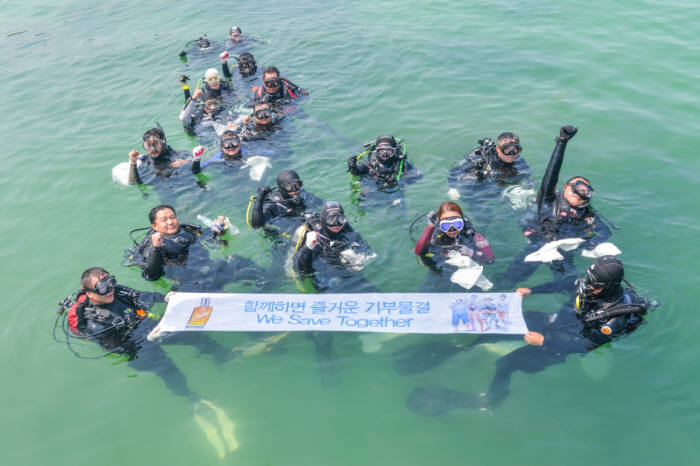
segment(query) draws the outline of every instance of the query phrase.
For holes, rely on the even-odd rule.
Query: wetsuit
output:
[[[317,211],[323,203],[320,199],[311,193],[303,189],[299,192],[298,196],[291,198],[284,198],[278,188],[262,197],[258,195],[253,206],[250,220],[252,228],[258,228],[265,227],[275,231],[290,235],[302,224],[302,215],[306,212],[310,212]]]
[[[232,256],[227,259],[210,260],[207,249],[202,245],[200,238],[211,240],[214,235],[210,230],[203,231],[194,225],[181,225],[177,233],[170,235],[163,235],[163,246],[154,248],[151,238],[155,232],[151,229],[132,253],[135,264],[142,268],[142,275],[146,280],[153,281],[165,276],[176,281],[172,288],[181,291],[198,291],[221,292],[225,284],[235,281],[252,281],[258,284],[262,279],[262,271],[252,260],[238,256]]]
[[[246,142],[266,139],[276,130],[280,129],[279,124],[284,118],[283,114],[272,109],[272,120],[269,124],[263,125],[257,125],[252,116],[248,123],[242,126],[239,133],[241,140]]]
[[[166,385],[174,394],[185,397],[194,402],[202,398],[190,390],[185,376],[167,355],[160,345],[147,340],[146,336],[155,327],[156,322],[146,316],[146,311],[156,303],[164,302],[164,296],[159,293],[141,292],[118,284],[114,291],[114,299],[111,303],[100,305],[93,305],[85,295],[85,300],[80,300],[75,309],[75,322],[71,323],[80,335],[96,342],[110,352],[125,354],[129,360],[128,365],[137,370],[152,371],[162,378]],[[205,332],[180,332],[167,338],[166,344],[194,345],[202,352],[213,356],[218,364],[227,360],[231,351],[211,339]]]
[[[160,178],[162,179],[171,177],[178,172],[178,168],[171,167],[172,162],[183,159],[188,160],[191,154],[187,151],[176,151],[166,144],[161,154],[155,158],[151,157],[147,154],[140,155],[137,164],[130,164],[129,179],[129,184],[153,184],[156,179]]]
[[[342,252],[346,251],[367,256],[371,254],[370,247],[361,236],[347,223],[338,234],[330,234],[321,225],[319,216],[315,215],[307,220],[304,231],[298,241],[299,246],[293,258],[293,265],[303,279],[313,275],[313,287],[319,291],[328,291],[331,287],[333,292],[341,292],[345,290],[355,292],[373,292],[377,289],[365,280],[356,264],[351,264]],[[306,246],[306,234],[314,230],[317,234],[317,244],[312,250]]]
[[[487,395],[488,402],[495,408],[507,395],[511,375],[518,370],[530,373],[539,372],[552,365],[564,362],[569,354],[584,354],[621,336],[629,334],[644,322],[643,315],[646,311],[618,316],[591,322],[585,322],[586,316],[592,316],[591,312],[619,309],[629,309],[640,305],[646,309],[645,301],[632,290],[626,289],[614,298],[602,301],[593,301],[580,313],[576,313],[576,296],[572,297],[557,313],[543,313],[530,311],[523,314],[529,330],[541,333],[545,338],[542,346],[524,346],[496,360],[496,372]]]
[[[401,154],[383,162],[377,155],[373,149],[365,159],[360,156],[355,156],[348,159],[348,171],[354,176],[360,177],[360,181],[365,187],[360,194],[363,197],[367,196],[371,189],[386,193],[391,193],[401,190],[405,184],[411,184],[421,180],[423,176],[421,172],[414,167],[407,159],[405,152],[405,146],[403,142],[399,142],[397,150]]]
[[[199,160],[194,161],[192,169],[193,173],[199,173],[209,165],[213,166],[222,164],[240,169],[245,163],[243,156],[251,155],[245,147],[241,147],[241,149],[237,156],[232,158],[226,156],[223,152],[219,152],[210,158],[203,162]]]
[[[499,158],[495,144],[484,146],[478,146],[463,158],[458,165],[450,170],[448,176],[449,186],[461,190],[470,190],[484,192],[499,191],[506,186],[518,184],[531,184],[531,173],[528,165],[521,155],[512,163],[506,163]],[[486,188],[487,183],[493,187]]]
[[[426,226],[414,249],[415,253],[420,257],[422,262],[434,273],[441,274],[445,266],[444,262],[448,257],[450,251],[456,251],[483,264],[491,264],[495,260],[495,256],[486,237],[470,228],[466,227],[454,238],[439,230],[431,223]]]
[[[531,205],[528,212],[518,221],[530,243],[526,250],[514,259],[507,272],[505,287],[510,289],[515,284],[524,280],[534,273],[541,263],[524,261],[525,257],[549,242],[567,238],[582,238],[586,240],[580,247],[592,248],[605,241],[611,236],[611,231],[590,206],[576,208],[569,204],[562,193],[556,190],[567,141],[558,138],[538,193],[536,202]],[[550,266],[555,274],[578,275],[573,262],[575,251],[562,252],[564,259],[559,261],[553,261]]]
[[[289,104],[293,100],[302,96],[308,95],[308,91],[301,88],[284,78],[280,77],[280,86],[276,93],[269,93],[263,84],[252,88],[253,94],[252,99],[248,102],[247,106],[252,107],[255,102],[264,102],[280,106]]]
[[[208,83],[205,80],[202,85],[202,99],[205,100],[215,98],[222,102],[224,96],[232,95],[234,90],[231,82],[232,78],[228,64],[225,61],[222,65],[223,74],[225,79],[221,79],[220,81],[219,89],[214,89],[210,87]]]
[[[203,105],[196,105],[202,101],[198,100],[190,99],[181,112],[179,118],[182,122],[187,133],[193,136],[197,136],[204,140],[213,139],[216,134],[216,126],[225,126],[229,121],[233,115],[229,112],[220,107],[214,113],[208,113],[204,111]],[[205,133],[211,133],[215,133],[207,138]]]

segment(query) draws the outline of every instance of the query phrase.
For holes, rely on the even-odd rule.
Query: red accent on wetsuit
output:
[[[473,258],[479,261],[487,263],[492,262],[495,258],[495,254],[494,254],[486,237],[476,231],[474,234],[475,245],[482,254]]]
[[[418,240],[414,249],[414,253],[417,255],[421,255],[421,254],[425,248],[429,243],[432,236],[435,225],[431,224],[427,224],[423,232]]]
[[[82,335],[78,328],[78,324],[77,307],[88,299],[86,294],[81,294],[78,298],[76,302],[71,306],[68,312],[69,327],[72,332],[77,335]]]

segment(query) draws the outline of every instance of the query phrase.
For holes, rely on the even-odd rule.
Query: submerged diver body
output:
[[[575,294],[557,313],[547,313],[527,311],[523,314],[529,330],[523,338],[527,344],[496,360],[496,372],[487,393],[481,395],[464,393],[438,386],[420,387],[411,393],[407,401],[409,408],[426,415],[438,415],[452,408],[474,408],[479,409],[496,408],[506,398],[512,373],[519,371],[534,373],[542,371],[550,366],[564,362],[570,354],[585,354],[617,338],[630,334],[644,322],[644,315],[657,304],[639,296],[633,289],[622,287],[624,272],[623,264],[613,256],[604,256],[595,260],[580,280],[561,279],[532,290],[539,292],[552,292],[576,289]],[[496,335],[481,335],[465,350],[481,343],[518,338],[518,336]],[[521,295],[530,294],[530,289],[517,289]]]
[[[130,367],[140,371],[151,371],[160,377],[174,394],[184,397],[194,402],[200,401],[202,397],[190,390],[185,376],[163,350],[159,345],[146,339],[146,335],[155,327],[156,323],[147,312],[155,303],[163,302],[165,298],[161,293],[142,292],[117,284],[117,280],[101,267],[92,267],[84,271],[81,278],[81,289],[76,295],[76,300],[68,311],[68,326],[72,334],[79,338],[94,341],[109,352],[123,354],[128,357]],[[212,355],[218,363],[228,360],[230,350],[220,345],[203,332],[184,332],[191,335],[176,334],[168,338],[167,344],[184,344],[197,346],[202,352]]]
[[[481,264],[490,264],[494,262],[495,256],[486,237],[474,229],[469,218],[464,215],[459,205],[450,201],[441,203],[437,213],[431,211],[428,215],[428,222],[414,249],[415,254],[419,256],[422,263],[432,272],[423,288],[427,290],[435,291],[439,290],[446,291],[452,288],[448,275],[452,275],[456,271],[456,267],[447,263],[448,259],[452,262],[454,253],[468,257]]]
[[[178,291],[206,292],[222,292],[225,284],[236,281],[258,285],[262,282],[263,272],[252,260],[238,256],[232,256],[226,260],[222,259],[210,260],[208,251],[202,244],[202,239],[215,241],[225,230],[223,217],[217,218],[210,230],[204,231],[193,225],[180,225],[174,209],[168,205],[160,205],[153,208],[149,213],[151,228],[135,250],[129,252],[135,262],[142,270],[142,276],[149,281],[154,281],[164,276],[177,282],[172,287]]]
[[[347,162],[349,173],[358,179],[353,182],[359,195],[358,201],[364,201],[367,197],[381,198],[385,204],[387,193],[392,200],[391,206],[403,204],[403,190],[406,184],[412,184],[422,179],[422,173],[414,167],[408,160],[406,142],[402,139],[397,139],[392,135],[381,135],[372,143],[368,144],[368,148],[360,155],[350,157]],[[373,194],[378,192],[383,193],[379,197]]]
[[[536,251],[549,242],[569,238],[580,238],[586,240],[580,245],[585,248],[592,248],[605,241],[611,236],[611,231],[589,204],[594,192],[589,180],[581,176],[574,176],[567,181],[560,193],[556,189],[567,143],[577,133],[577,127],[565,126],[560,129],[560,136],[555,138],[556,144],[535,201],[519,222],[530,244],[523,253],[516,257],[506,273],[504,288],[512,288],[515,284],[528,278],[539,266],[541,262],[525,262],[526,256]],[[552,261],[550,267],[555,275],[564,276],[578,275],[573,262],[575,251],[565,251],[563,260]]]

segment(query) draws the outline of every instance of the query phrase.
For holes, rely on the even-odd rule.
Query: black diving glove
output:
[[[563,142],[565,142],[569,140],[574,137],[578,130],[575,126],[567,125],[562,127],[561,126],[559,140]]]
[[[264,186],[260,186],[257,191],[258,193],[258,198],[260,199],[264,199],[267,195],[273,191],[273,187]]]
[[[437,214],[435,211],[430,211],[427,215],[427,219],[428,225],[436,226],[439,222]]]
[[[351,173],[355,171],[357,166],[357,159],[355,156],[351,156],[353,157],[348,158],[347,162],[348,170]]]

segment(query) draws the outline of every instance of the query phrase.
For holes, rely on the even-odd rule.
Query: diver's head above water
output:
[[[499,159],[506,164],[511,164],[516,161],[522,150],[522,148],[519,143],[519,137],[513,133],[509,132],[504,132],[499,135],[497,139],[496,151]]]
[[[149,156],[153,158],[159,157],[165,149],[166,143],[164,132],[159,128],[153,128],[143,133],[143,148],[147,151]]]
[[[438,225],[441,232],[452,238],[459,236],[462,231],[469,232],[471,231],[471,223],[468,217],[464,216],[462,210],[459,205],[452,201],[442,202],[439,208],[437,214]]]
[[[333,237],[338,235],[343,230],[347,224],[347,221],[342,206],[336,201],[329,201],[324,203],[322,207],[321,206],[320,217],[321,225],[324,232]]]
[[[152,229],[156,232],[165,235],[171,235],[177,233],[179,230],[179,224],[175,210],[172,206],[163,204],[155,207],[149,212],[149,220],[151,223]]]
[[[280,172],[276,181],[281,196],[285,199],[294,199],[298,197],[302,189],[303,183],[298,174],[293,170],[288,169]]]

